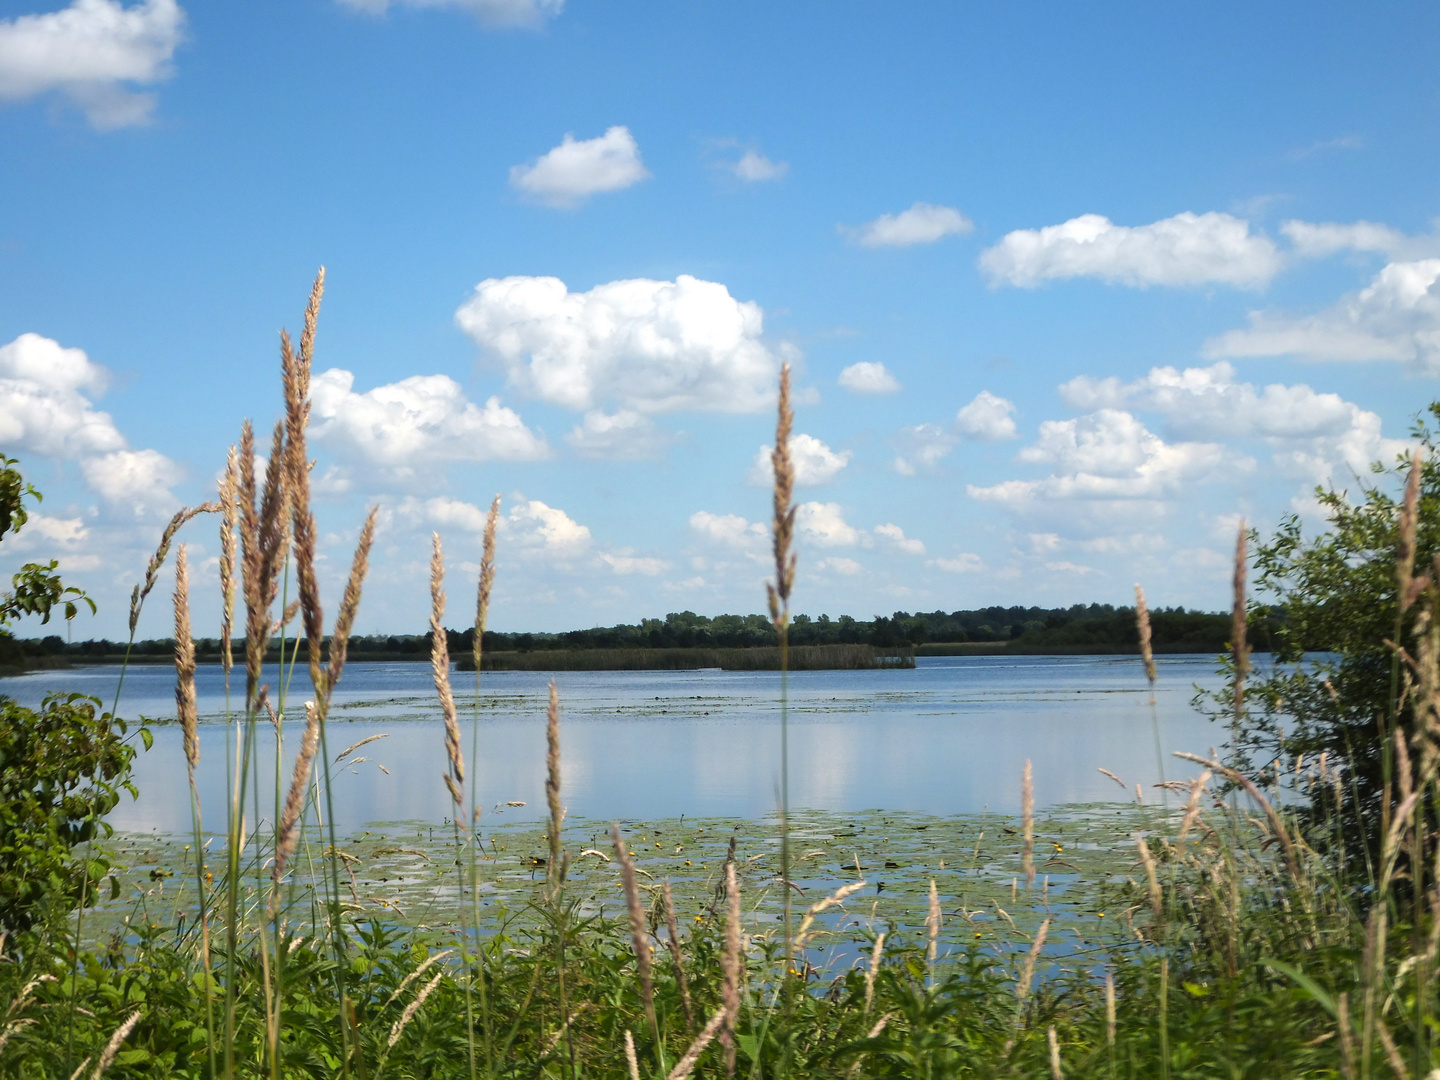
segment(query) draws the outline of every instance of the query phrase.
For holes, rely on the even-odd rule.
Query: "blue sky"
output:
[[[1314,484],[1353,488],[1367,461],[1396,455],[1440,374],[1440,199],[1436,193],[1439,12],[1426,5],[1117,5],[604,4],[573,0],[326,0],[236,4],[0,1],[0,445],[48,496],[26,531],[4,543],[0,569],[51,554],[102,603],[77,636],[120,635],[129,591],[171,512],[207,497],[244,416],[265,427],[279,414],[277,331],[296,327],[315,268],[327,267],[312,431],[326,578],[334,597],[367,504],[380,504],[382,525],[361,630],[423,630],[429,531],[445,537],[456,625],[470,605],[481,508],[499,491],[505,511],[493,626],[558,630],[666,613],[760,610],[768,498],[757,456],[771,438],[774,371],[787,359],[796,370],[802,510],[797,610],[858,615],[1003,603],[1126,602],[1137,579],[1156,603],[1221,608],[1237,516],[1267,529],[1291,511],[1314,521]],[[204,518],[186,530],[193,560],[213,583],[217,530]],[[141,634],[165,634],[165,605],[151,605]],[[212,588],[197,598],[201,625],[217,610]]]

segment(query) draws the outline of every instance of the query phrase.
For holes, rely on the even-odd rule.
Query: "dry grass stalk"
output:
[[[1108,968],[1105,973],[1104,990],[1106,1021],[1107,1045],[1113,1049],[1115,1045],[1117,1021],[1116,1014],[1116,995],[1113,974]]]
[[[246,628],[247,711],[253,711],[262,667],[272,630],[270,612],[275,601],[289,523],[284,462],[284,428],[280,423],[275,427],[262,491],[256,504],[253,433],[247,420],[242,432],[240,461],[241,477],[240,536],[242,588],[247,611]]]
[[[389,737],[389,733],[381,733],[375,735],[369,736],[351,745],[340,752],[334,759],[335,763],[338,764],[355,751],[372,742]]]
[[[1414,780],[1407,742],[1403,728],[1398,728],[1395,732],[1393,738],[1395,758],[1395,769],[1399,784],[1402,801],[1408,800],[1413,792]]]
[[[674,906],[671,887],[668,878],[664,882],[662,892],[665,910],[667,937],[667,944],[672,956],[677,984],[686,1020],[687,1030],[694,1030],[694,1021],[687,976],[685,971],[683,953],[679,937],[678,922]]]
[[[310,505],[309,465],[306,441],[306,429],[310,408],[308,397],[309,372],[307,363],[293,352],[288,334],[281,330],[282,380],[286,405],[285,426],[285,467],[293,541],[298,598],[302,609],[310,674],[317,696],[323,701],[325,694],[320,654],[323,637],[323,617],[315,569],[316,525]],[[307,331],[313,342],[313,326],[309,325],[311,312],[307,310]],[[323,272],[316,282],[318,287],[323,281]]]
[[[1124,781],[1119,778],[1116,774],[1107,769],[1101,767],[1096,770],[1110,779],[1123,789],[1128,790],[1127,786]]]
[[[443,776],[456,808],[455,818],[458,823],[463,817],[463,789],[465,773],[457,715],[449,678],[449,660],[447,635],[443,623],[445,605],[443,553],[439,534],[435,532],[432,536],[431,580],[430,587],[432,606],[430,625],[432,639],[431,662],[433,679],[440,702],[445,731],[445,746],[451,771]]]
[[[401,1017],[392,1025],[387,1044],[387,1048],[393,1048],[400,1038],[403,1032],[428,997],[436,988],[444,976],[444,972],[439,972],[428,982],[422,988],[415,998],[404,1010]]]
[[[1337,1026],[1340,1055],[1340,1072],[1344,1080],[1355,1080],[1355,1052],[1353,1036],[1353,1027],[1350,1015],[1348,991],[1337,994]]]
[[[1250,669],[1249,655],[1250,651],[1246,641],[1247,629],[1246,579],[1247,563],[1247,543],[1248,537],[1245,520],[1241,519],[1238,528],[1233,580],[1232,637],[1232,652],[1235,676],[1234,689],[1234,710],[1238,718],[1243,705],[1245,679]]]
[[[191,784],[194,785],[194,771],[199,762],[198,721],[195,681],[195,648],[191,632],[188,590],[188,568],[185,544],[177,549],[174,599],[176,686],[177,719],[182,730],[184,746]]]
[[[374,536],[378,507],[372,507],[362,528],[330,642],[328,675],[326,681],[327,695],[339,681],[348,654],[348,642],[360,604],[363,582],[368,570],[368,560]],[[322,724],[325,710],[322,709]]]
[[[139,1009],[128,1017],[113,1034],[102,1052],[94,1069],[90,1074],[91,1080],[98,1080],[108,1069],[113,1063],[121,1046],[139,1021],[141,1013]]]
[[[319,744],[320,726],[320,711],[315,701],[305,701],[306,723],[299,752],[295,760],[291,782],[283,808],[272,871],[272,878],[277,891],[272,894],[272,917],[278,902],[278,890],[286,867],[297,846],[299,835],[299,825],[309,784],[311,768]]]
[[[1063,1073],[1061,1067],[1060,1049],[1057,1033],[1054,1025],[1049,1025],[1047,1032],[1047,1039],[1049,1047],[1050,1067],[1052,1080],[1063,1080]]]
[[[736,1049],[734,1036],[740,1005],[741,951],[741,926],[740,889],[733,862],[727,862],[725,869],[726,879],[725,883],[728,901],[725,948],[722,958],[722,1014],[724,1018],[720,1032],[721,1043],[724,1048],[727,1075],[734,1076]]]
[[[455,949],[447,949],[431,955],[415,969],[406,976],[385,1003],[385,1007],[392,1004],[404,991],[410,984],[436,963],[454,954]]]
[[[930,975],[933,981],[935,966],[938,954],[938,941],[942,918],[936,882],[933,878],[930,883],[928,896],[929,904],[927,918],[927,962]]]
[[[1362,967],[1364,983],[1361,1051],[1368,1059],[1373,1043],[1377,1013],[1377,999],[1383,989],[1388,914],[1384,906],[1378,904],[1371,908],[1367,922],[1367,936],[1362,959]]]
[[[624,1033],[624,1048],[630,1080],[640,1080],[639,1067],[632,1032],[627,1028]]]
[[[1294,880],[1299,881],[1300,871],[1297,851],[1281,819],[1269,801],[1249,777],[1238,771],[1212,760],[1185,752],[1175,751],[1174,756],[1203,766],[1240,785],[1262,809],[1285,855],[1288,869]]]
[[[558,889],[563,880],[560,863],[561,855],[561,832],[564,815],[560,800],[561,792],[561,765],[560,752],[558,690],[553,679],[549,686],[549,698],[547,712],[547,774],[545,788],[549,813],[547,878],[552,892]]]
[[[653,999],[653,982],[650,950],[644,912],[640,900],[633,858],[626,847],[617,822],[612,824],[611,835],[613,845],[620,868],[632,936],[632,943],[636,958],[643,1005],[653,1032],[659,1033]]]
[[[221,550],[219,569],[222,597],[221,624],[221,662],[227,681],[233,665],[232,640],[235,591],[234,578],[236,567],[236,522],[239,475],[236,448],[232,445],[228,451],[226,472],[219,484],[220,505],[222,518],[221,531]]]
[[[1027,882],[1027,888],[1033,888],[1036,874],[1034,863],[1034,799],[1032,765],[1030,760],[1026,759],[1023,770],[1022,781],[1022,866]]]
[[[1213,774],[1211,770],[1207,769],[1192,781],[1190,795],[1186,805],[1182,822],[1178,835],[1179,840],[1183,842],[1187,837],[1189,832],[1200,813],[1200,801],[1206,787]]]
[[[667,1076],[667,1080],[684,1080],[689,1076],[702,1052],[721,1030],[729,1014],[727,1008],[723,1007],[713,1014],[703,1029]]]
[[[1415,579],[1413,574],[1416,549],[1416,535],[1418,520],[1419,489],[1422,472],[1422,451],[1417,448],[1413,453],[1398,520],[1396,558],[1397,580],[1397,594],[1401,614],[1407,610],[1418,596],[1419,591],[1414,587]]]
[[[877,935],[871,954],[869,965],[866,973],[864,1014],[868,1014],[873,1004],[874,987],[883,955],[883,950],[886,934],[882,932]]]
[[[207,502],[192,508],[183,508],[174,515],[163,531],[160,542],[148,562],[143,584],[137,584],[132,592],[129,615],[129,632],[133,638],[144,602],[153,588],[166,558],[171,544],[180,527],[199,514],[220,511],[221,505],[215,502]]]
[[[807,932],[814,923],[816,916],[832,907],[837,906],[866,886],[867,882],[859,881],[843,886],[835,892],[810,906],[806,911],[796,935],[793,950],[796,954],[803,952],[808,936]]]
[[[1051,919],[1047,917],[1038,928],[1025,962],[1020,980],[1016,983],[1015,990],[1018,1005],[1023,1005],[1029,994],[1036,966],[1049,930]]]
[[[1142,586],[1135,584],[1137,628],[1141,653],[1151,690],[1152,704],[1157,675],[1152,646],[1152,639],[1150,619],[1148,608]]]
[[[1398,1048],[1387,1026],[1381,1018],[1376,1018],[1377,1032],[1391,1069],[1397,1080],[1409,1080],[1410,1073]]]
[[[786,364],[781,368],[775,444],[771,454],[774,477],[772,537],[776,576],[775,582],[766,584],[770,615],[777,631],[783,633],[788,625],[788,608],[796,567],[796,556],[791,551],[796,510],[793,505],[794,471],[789,444],[793,421],[793,412],[790,406],[790,366]]]
[[[482,545],[482,555],[477,594],[477,610],[474,630],[473,651],[474,664],[478,679],[481,669],[483,646],[483,636],[487,622],[495,569],[495,542],[501,496],[497,494],[492,502],[487,516]]]
[[[1146,873],[1148,893],[1153,915],[1158,923],[1163,915],[1163,896],[1158,878],[1156,861],[1143,835],[1137,833],[1135,840],[1140,859]]]

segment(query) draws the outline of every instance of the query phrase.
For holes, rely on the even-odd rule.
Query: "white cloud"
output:
[[[1094,572],[1095,568],[1067,561],[1057,561],[1044,563],[1045,568],[1052,571],[1079,575],[1083,575]]]
[[[737,179],[747,183],[753,183],[781,179],[788,171],[789,165],[784,162],[776,162],[752,149],[747,149],[738,160],[729,166],[730,170]]]
[[[527,394],[571,410],[590,410],[611,402],[640,413],[687,411],[753,412],[771,408],[780,360],[762,343],[763,313],[758,305],[733,299],[724,285],[681,275],[673,282],[640,279],[616,281],[572,294],[563,282],[554,277],[516,277],[484,280],[456,314],[457,325],[506,369],[511,384]]]
[[[82,544],[91,534],[81,517],[62,518],[31,511],[22,531],[9,533],[5,541],[7,549],[16,552],[26,552],[44,549],[49,550],[58,547],[69,552]]]
[[[1293,316],[1271,311],[1251,312],[1249,328],[1230,331],[1205,343],[1205,354],[1215,357],[1296,355],[1317,360],[1388,360],[1409,362],[1431,374],[1440,370],[1440,258],[1389,263],[1366,288],[1346,296],[1327,309],[1311,315]]]
[[[108,380],[105,369],[89,360],[83,350],[63,347],[54,341],[28,332],[0,349],[0,444],[11,454],[28,452],[59,459],[122,450],[127,444],[108,413],[94,411],[84,391],[102,393]]]
[[[925,554],[925,547],[923,542],[917,539],[906,537],[902,528],[892,523],[887,523],[876,526],[873,531],[877,535],[888,540],[899,550],[908,554],[921,555]]]
[[[556,207],[574,207],[595,194],[625,189],[651,176],[641,161],[637,143],[627,127],[618,125],[610,127],[603,135],[593,139],[576,141],[568,132],[560,144],[530,164],[513,166],[510,171],[510,183],[512,187],[539,202]]]
[[[1319,258],[1344,250],[1382,253],[1393,259],[1415,259],[1440,254],[1440,237],[1411,237],[1391,227],[1362,220],[1354,223],[1310,223],[1291,219],[1281,224],[1280,230],[1291,242],[1298,257]]]
[[[151,85],[171,76],[170,60],[183,37],[185,14],[174,0],[146,0],[127,9],[117,0],[76,0],[61,11],[0,20],[0,101],[19,101],[56,91],[84,111],[91,125],[101,131],[148,122],[156,103],[155,95],[136,92],[131,85]]]
[[[862,534],[844,520],[840,504],[831,503],[807,502],[798,505],[795,520],[797,533],[802,540],[808,540],[822,547],[854,546],[862,541]]]
[[[964,235],[972,231],[973,223],[954,208],[917,201],[910,208],[896,214],[885,214],[858,228],[841,226],[841,230],[854,238],[863,247],[904,246],[933,243],[949,235]]]
[[[1131,286],[1167,285],[1178,286],[1218,283],[1250,288],[1264,286],[1281,267],[1281,258],[1272,240],[1251,232],[1247,222],[1224,213],[1184,213],[1147,225],[1135,227],[1117,226],[1101,215],[1089,214],[1037,230],[1015,230],[981,255],[980,264],[994,283],[1034,288],[1046,280],[1088,276]]]
[[[835,556],[818,561],[815,569],[819,571],[829,571],[848,576],[858,575],[862,569],[861,564],[852,559]]]
[[[1012,415],[1015,411],[1014,404],[983,389],[972,401],[960,409],[956,418],[956,429],[962,436],[983,441],[998,441],[1016,438],[1018,434]]]
[[[658,558],[634,556],[627,549],[615,552],[602,552],[599,557],[618,574],[623,575],[639,574],[645,576],[657,576],[669,568],[670,563]]]
[[[933,469],[939,461],[951,452],[958,441],[957,437],[948,427],[937,424],[922,424],[902,429],[893,440],[901,452],[893,461],[894,470],[904,476],[915,476],[918,472]]]
[[[337,0],[344,6],[373,15],[383,15],[391,6],[421,8],[450,8],[468,11],[487,25],[532,27],[541,25],[548,17],[560,14],[565,0]]]
[[[337,367],[317,374],[311,382],[313,439],[348,457],[406,475],[441,461],[536,460],[548,455],[546,443],[527,428],[517,414],[492,397],[482,407],[468,400],[458,383],[444,375],[414,376],[361,393],[353,392],[354,375]]]
[[[727,547],[743,549],[753,549],[765,543],[769,534],[763,524],[750,522],[741,516],[732,514],[718,515],[705,511],[698,511],[689,518],[690,529],[706,539]]]
[[[423,508],[426,516],[432,524],[439,526],[454,527],[476,534],[483,534],[486,525],[488,511],[474,504],[446,497],[437,497],[424,501]],[[416,504],[412,500],[405,505],[413,513]]]
[[[565,436],[565,441],[582,457],[594,459],[625,460],[653,459],[661,456],[671,440],[671,436],[657,428],[648,417],[630,410],[622,410],[610,415],[598,409],[587,411],[581,423]]]
[[[866,394],[884,394],[895,393],[901,389],[899,382],[882,362],[859,362],[848,366],[841,371],[838,380],[840,386],[855,393]]]
[[[952,558],[941,557],[930,561],[929,565],[935,566],[942,570],[953,573],[977,573],[987,568],[979,555],[972,553],[962,553]]]
[[[182,479],[181,469],[167,457],[152,449],[118,450],[96,457],[81,459],[80,469],[89,487],[115,506],[129,510],[138,517],[167,512],[176,508],[180,504],[169,488]]]
[[[788,443],[795,474],[795,483],[799,486],[814,486],[830,482],[847,466],[853,454],[849,451],[835,451],[822,441],[804,433],[793,435]],[[771,487],[774,481],[772,462],[773,446],[762,446],[754,460],[749,479],[753,485]]]
[[[1188,484],[1208,478],[1223,464],[1243,465],[1220,444],[1193,442],[1166,444],[1126,411],[1103,409],[1075,420],[1042,422],[1038,441],[1018,454],[1021,462],[1052,464],[1052,475],[1037,481],[1014,480],[987,487],[971,485],[966,489],[973,498],[1021,509],[1040,500],[1151,500],[1172,497]]]
[[[560,557],[573,556],[582,552],[590,545],[591,533],[587,527],[576,522],[563,511],[536,500],[520,501],[500,519],[498,532],[502,533],[507,543],[519,546],[522,550]]]

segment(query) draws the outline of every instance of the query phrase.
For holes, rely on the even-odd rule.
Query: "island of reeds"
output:
[[[1319,492],[1329,528],[1310,536],[1294,518],[1268,538],[1239,529],[1219,693],[1199,703],[1216,721],[1216,744],[1167,765],[1181,779],[1132,793],[1119,776],[1116,802],[1038,818],[1029,764],[1016,779],[1022,813],[951,822],[906,815],[829,816],[790,806],[785,672],[806,643],[790,608],[798,571],[792,540],[788,371],[779,392],[768,616],[779,670],[781,782],[776,814],[765,822],[583,822],[567,817],[562,767],[566,705],[553,686],[544,715],[546,820],[538,831],[496,826],[472,780],[485,749],[474,715],[485,664],[498,499],[484,537],[473,609],[445,595],[443,537],[433,537],[428,657],[443,720],[435,735],[435,772],[454,804],[445,823],[341,837],[330,809],[331,775],[361,749],[329,738],[329,704],[353,652],[375,517],[364,522],[344,593],[322,598],[316,580],[305,427],[323,273],[313,289],[298,343],[281,336],[283,416],[268,435],[244,423],[214,502],[176,512],[131,600],[130,633],[172,561],[176,725],[122,719],[125,702],[57,695],[36,711],[0,701],[0,1077],[184,1077],[651,1078],[720,1077],[1425,1078],[1440,1064],[1436,959],[1440,940],[1440,463],[1433,431],[1421,425],[1417,451],[1351,492]],[[230,689],[226,820],[201,820],[194,676],[202,650],[191,620],[186,535],[219,525],[223,616],[215,639]],[[114,837],[105,817],[129,791],[132,759],[159,737],[181,739],[194,825],[188,837]],[[86,599],[48,564],[29,564],[0,601],[0,619],[78,608]],[[1154,682],[1162,621],[1139,589],[1127,621],[1138,683]],[[15,461],[0,461],[0,537],[23,526],[27,489]],[[261,677],[270,654],[307,669],[316,695],[301,703]],[[467,676],[457,679],[446,612],[473,611]],[[250,783],[259,769],[280,771],[287,740],[292,752],[272,805],[256,805]],[[1251,666],[1253,638],[1264,627],[1275,661],[1262,672]]]

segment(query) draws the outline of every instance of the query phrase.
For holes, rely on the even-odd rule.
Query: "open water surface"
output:
[[[1038,806],[1128,798],[1097,769],[1105,767],[1158,802],[1157,729],[1167,779],[1188,778],[1195,770],[1170,756],[1172,749],[1206,754],[1225,734],[1191,706],[1197,688],[1218,688],[1214,656],[1160,657],[1154,720],[1142,665],[1135,656],[1002,656],[919,658],[915,670],[809,671],[789,674],[791,806],[843,813],[877,808],[927,814],[1018,813],[1023,762],[1032,759]],[[473,674],[453,673],[467,759],[477,735],[479,799],[500,820],[544,817],[545,712],[549,680],[558,684],[562,716],[563,801],[570,813],[597,820],[696,817],[759,818],[776,809],[780,774],[779,673],[706,671],[640,672],[485,672],[476,707]],[[332,770],[335,824],[345,830],[401,820],[443,821],[453,805],[443,782],[443,728],[428,665],[420,663],[351,663],[335,693],[327,738],[331,760],[354,742],[384,733]],[[173,721],[154,725],[155,747],[136,759],[137,802],[125,797],[109,819],[118,830],[176,832],[190,829],[190,797],[179,728],[174,725],[174,668],[142,665],[126,673],[118,714]],[[201,755],[197,783],[206,827],[223,827],[232,739],[226,737],[224,683],[218,665],[198,671]],[[0,692],[33,707],[49,692],[82,692],[112,703],[120,670],[110,666],[36,672],[0,681]],[[262,719],[255,779],[262,818],[274,813],[274,727]],[[283,732],[287,751],[298,746],[310,681],[302,670],[289,689]],[[237,670],[235,702],[243,700],[243,671]],[[278,699],[278,674],[265,674]]]

